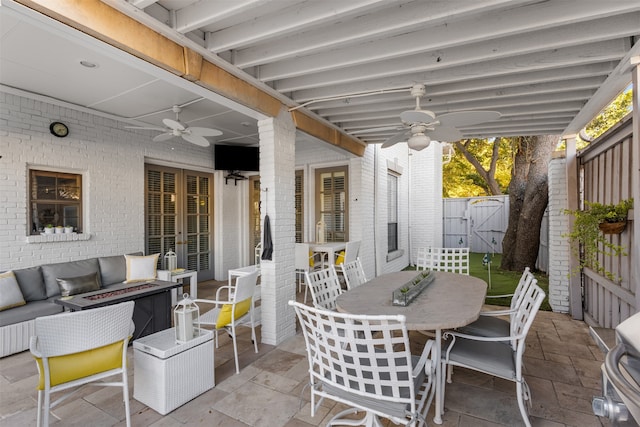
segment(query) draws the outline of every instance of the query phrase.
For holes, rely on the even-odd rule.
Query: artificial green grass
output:
[[[484,280],[490,287],[487,292],[487,295],[500,295],[513,293],[523,272],[506,271],[499,268],[501,261],[501,254],[496,254],[491,256],[490,272],[490,281],[489,278],[489,267],[483,265],[483,261],[484,253],[471,253],[469,261],[470,265],[470,275]],[[552,311],[548,301],[548,292],[549,282],[548,277],[545,273],[534,271],[534,275],[538,281],[538,285],[544,290],[547,295],[544,300],[540,308],[541,310]],[[493,305],[510,306],[510,298],[490,298],[486,302]],[[407,267],[407,269],[415,269],[415,267]]]

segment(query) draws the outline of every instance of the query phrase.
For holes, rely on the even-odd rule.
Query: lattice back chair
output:
[[[418,270],[425,270],[429,268],[431,260],[430,257],[430,253],[429,248],[425,247],[420,247],[417,249],[416,268]]]
[[[420,356],[413,356],[410,351],[409,338],[404,315],[353,315],[315,308],[292,301],[288,302],[296,311],[304,336],[308,358],[311,389],[311,417],[315,414],[325,397],[352,407],[335,416],[327,425],[356,425],[381,426],[380,417],[389,419],[396,424],[423,426],[435,391],[434,381],[436,365],[434,341],[428,339]],[[362,420],[347,419],[342,417],[357,412],[366,412]]]
[[[61,313],[54,315],[35,318],[35,335],[31,337],[30,350],[36,360],[39,373],[37,426],[49,426],[49,413],[55,406],[77,391],[77,389],[61,396],[52,403],[50,394],[84,385],[122,387],[127,427],[131,425],[127,368],[127,347],[135,328],[132,320],[134,305],[133,301],[82,311]],[[120,380],[107,382],[102,380],[118,374]]]
[[[314,307],[329,310],[336,310],[336,299],[343,292],[337,275],[333,265],[328,268],[312,272],[305,272],[306,282],[311,291],[312,299]]]
[[[254,264],[259,267],[261,260],[262,246],[262,242],[260,242],[255,246],[254,251]]]
[[[517,286],[512,294],[507,294],[491,296],[486,296],[486,298],[506,298],[511,297],[511,301],[509,309],[493,310],[482,311],[479,318],[475,321],[468,325],[458,328],[458,331],[467,334],[483,336],[504,336],[510,334],[510,324],[517,311],[518,306],[522,303],[525,294],[528,288],[533,284],[537,284],[537,280],[527,266],[520,278]],[[502,317],[508,316],[508,320]]]
[[[214,308],[200,315],[200,325],[213,327],[215,332],[215,345],[218,349],[218,332],[223,329],[231,336],[234,350],[236,373],[240,373],[238,357],[236,327],[245,325],[251,329],[251,338],[254,345],[255,352],[258,353],[257,339],[255,331],[259,319],[255,317],[254,296],[257,284],[258,270],[254,272],[237,278],[234,286],[222,286],[216,291],[216,300],[200,299],[195,299],[194,302],[199,305],[213,305]],[[228,297],[226,300],[222,299],[222,294],[226,291]]]
[[[544,291],[536,284],[531,284],[524,294],[523,299],[510,323],[510,334],[502,337],[484,337],[452,331],[446,331],[443,338],[451,340],[443,356],[442,362],[443,373],[447,367],[459,366],[474,370],[515,382],[518,405],[525,425],[530,427],[530,423],[525,402],[532,403],[529,388],[523,376],[523,357],[526,337],[545,295]],[[442,381],[442,395],[444,399],[445,382]],[[450,375],[447,382],[451,382]]]
[[[430,261],[428,267],[429,268],[436,271],[443,271],[469,275],[469,248],[443,248],[431,247],[429,253]]]
[[[356,260],[348,263],[347,262],[343,263],[339,266],[341,270],[346,284],[347,290],[349,290],[361,285],[367,281],[366,275],[365,274],[359,256]]]

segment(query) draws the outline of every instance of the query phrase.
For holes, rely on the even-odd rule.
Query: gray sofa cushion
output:
[[[126,279],[126,263],[124,255],[116,255],[118,256],[99,257],[98,262],[100,268],[102,287],[118,283],[123,283]],[[142,252],[138,252],[131,254],[137,256],[142,255]]]
[[[2,327],[13,324],[32,320],[37,317],[61,313],[64,308],[60,305],[56,304],[51,300],[44,300],[40,301],[34,301],[28,304],[0,312],[0,327]]]
[[[46,288],[47,296],[49,298],[60,295],[60,290],[56,278],[66,278],[82,276],[94,273],[99,272],[99,266],[97,258],[92,258],[92,259],[73,261],[55,264],[49,264],[41,266]]]
[[[21,269],[13,270],[21,290],[23,296],[26,302],[45,300],[47,295],[42,273],[40,266]]]

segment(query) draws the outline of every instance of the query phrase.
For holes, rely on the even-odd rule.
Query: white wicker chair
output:
[[[49,411],[76,391],[77,389],[63,395],[52,403],[50,394],[84,385],[107,386],[116,386],[122,388],[127,427],[131,425],[129,402],[127,367],[127,346],[135,328],[132,318],[134,306],[134,301],[124,303],[82,311],[63,313],[35,318],[35,335],[31,337],[30,350],[36,360],[39,372],[37,425],[49,426]],[[115,375],[120,375],[121,380],[108,382],[102,380]]]
[[[222,286],[216,291],[216,300],[200,299],[193,300],[197,304],[214,305],[214,308],[200,315],[200,326],[213,326],[215,333],[215,346],[218,347],[218,333],[222,328],[231,336],[233,343],[236,371],[236,373],[240,373],[238,357],[236,328],[239,326],[248,326],[251,330],[251,336],[256,353],[258,353],[257,339],[255,331],[255,328],[259,320],[256,315],[256,308],[254,305],[254,295],[256,288],[258,274],[258,270],[250,274],[238,277],[235,286]],[[221,299],[221,294],[223,290],[227,290],[228,300]]]
[[[327,425],[352,425],[381,426],[379,418],[389,418],[394,424],[413,425],[423,425],[435,391],[434,381],[437,362],[435,358],[434,341],[428,340],[420,356],[411,356],[408,333],[403,315],[352,315],[314,308],[292,301],[288,302],[296,311],[304,335],[308,357],[311,391],[311,417],[315,414],[325,397],[352,407],[332,417]],[[366,412],[361,420],[342,417],[359,411]]]
[[[530,327],[545,296],[544,291],[536,284],[531,284],[527,290],[510,324],[510,335],[498,337],[483,337],[451,331],[445,332],[443,338],[452,339],[443,355],[442,364],[443,373],[447,367],[456,366],[464,367],[515,382],[518,403],[522,418],[526,426],[530,427],[525,401],[531,402],[530,392],[523,375],[523,355],[526,347],[525,340]],[[442,381],[442,394],[444,402],[444,392],[445,382]],[[449,376],[448,382],[452,382]]]
[[[341,263],[340,268],[346,284],[347,290],[349,290],[361,285],[367,281],[366,275],[365,274],[359,257],[355,259],[357,260],[350,262]]]
[[[311,291],[313,303],[314,307],[329,310],[336,310],[336,299],[343,292],[334,266],[333,265],[328,268],[312,272],[305,272],[306,282]]]
[[[490,296],[486,296],[486,298],[502,298],[511,297],[511,303],[509,309],[482,311],[479,318],[470,324],[457,329],[458,332],[472,335],[487,336],[505,336],[510,334],[510,323],[515,315],[518,307],[522,302],[527,289],[533,284],[537,284],[537,281],[528,266],[524,271],[513,294],[509,294]],[[497,316],[508,316],[509,320]]]
[[[428,261],[425,269],[430,269],[436,271],[442,271],[455,273],[469,275],[469,248],[448,248],[430,247],[429,252]]]

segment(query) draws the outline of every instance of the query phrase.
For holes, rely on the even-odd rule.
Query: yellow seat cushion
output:
[[[226,326],[231,322],[232,304],[224,304],[218,316],[216,324],[217,330]],[[242,316],[248,312],[251,306],[251,298],[248,298],[243,301],[237,303],[235,313],[235,320]]]
[[[119,341],[99,348],[88,350],[83,352],[49,358],[49,366],[51,378],[50,385],[54,386],[90,376],[99,373],[122,367],[123,342]],[[44,390],[44,374],[43,363],[41,358],[36,358],[40,375],[39,379],[38,390]]]
[[[336,258],[335,265],[339,265],[344,263],[345,257],[345,251],[341,251],[338,253],[338,257]]]
[[[314,253],[313,251],[309,251],[309,265],[312,269],[315,266]]]

